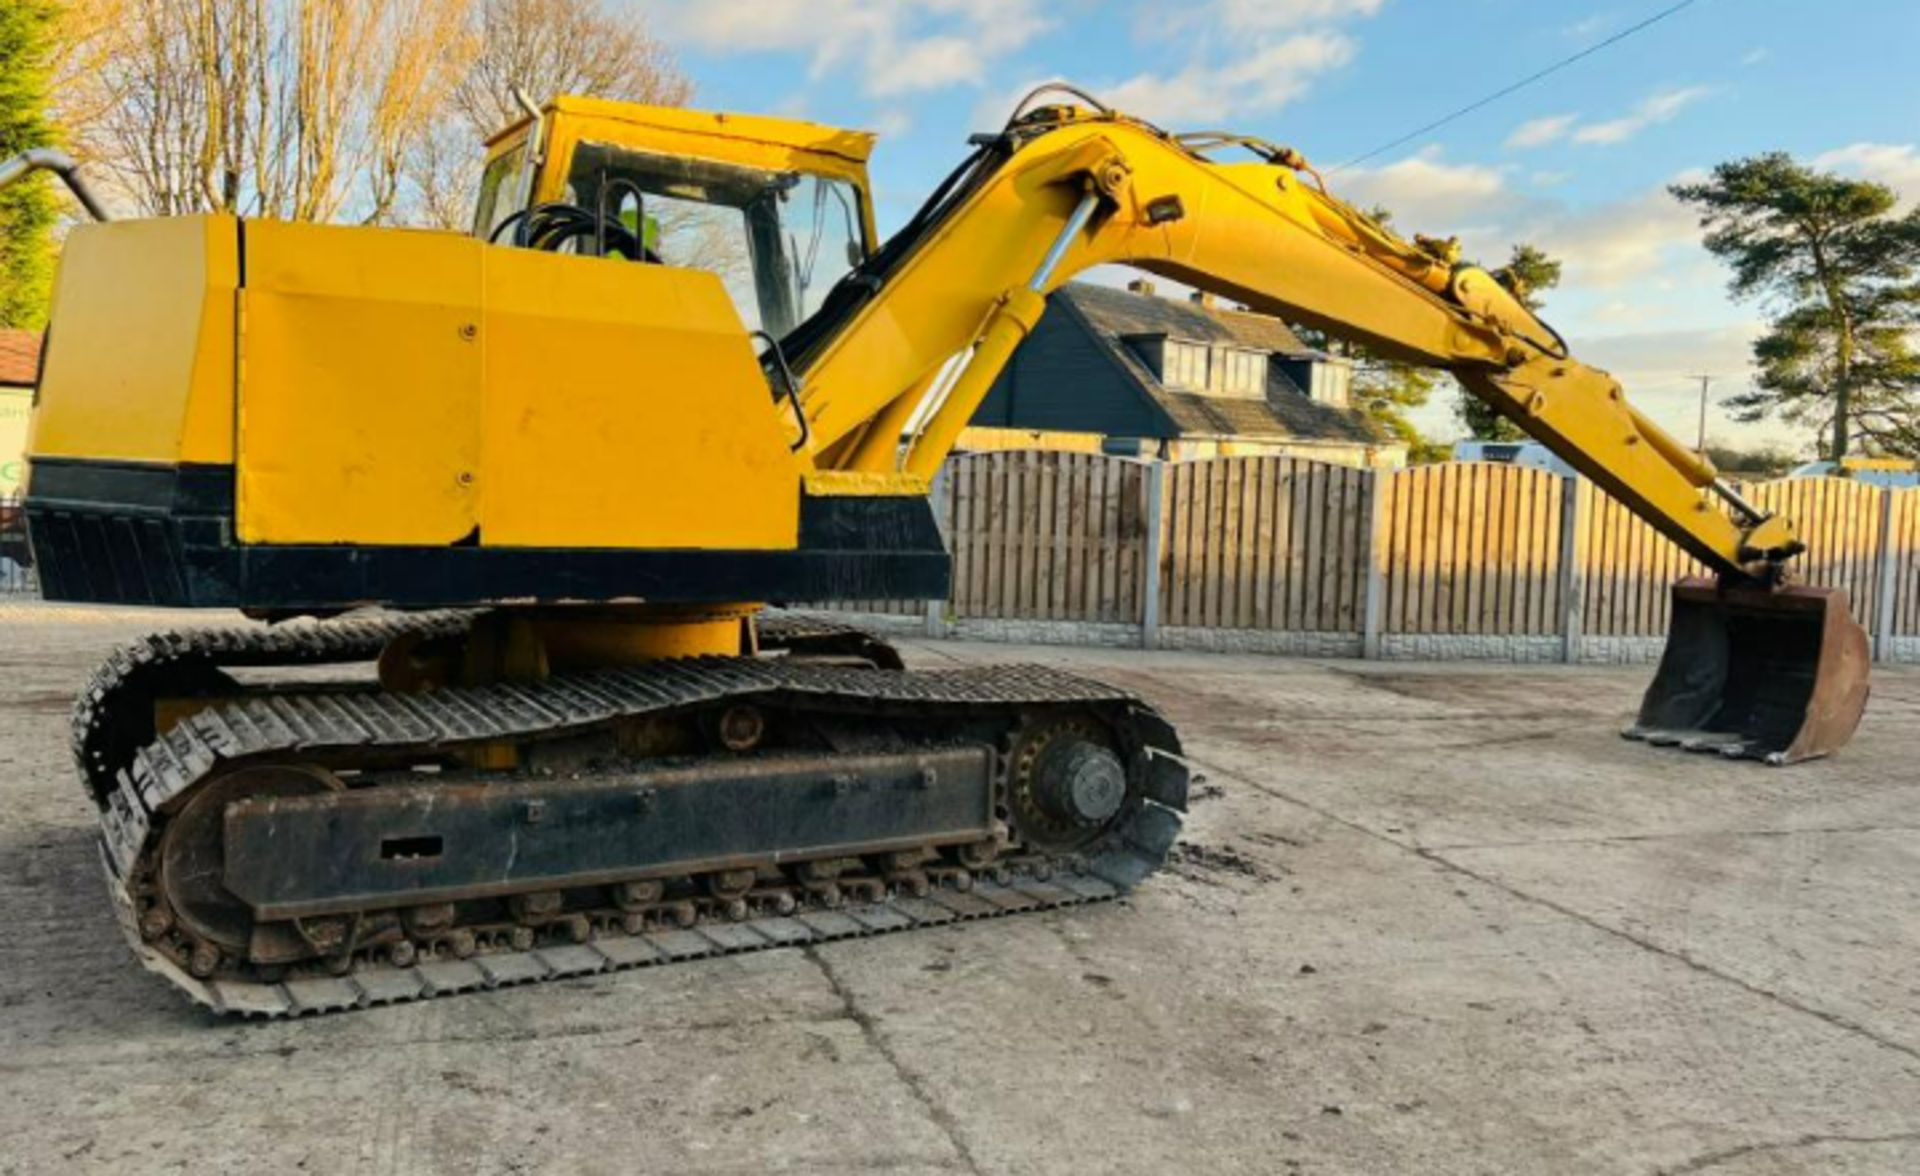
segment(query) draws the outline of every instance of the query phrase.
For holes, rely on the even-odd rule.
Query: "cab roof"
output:
[[[757,115],[693,110],[563,94],[549,101],[544,109],[549,114],[570,115],[673,131],[720,137],[835,156],[859,165],[868,162],[876,137],[872,133],[833,127],[810,122]],[[523,130],[531,120],[523,118],[487,139],[489,149]]]

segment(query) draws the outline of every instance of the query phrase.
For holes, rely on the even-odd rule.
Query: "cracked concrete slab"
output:
[[[1679,1173],[1908,1172],[1920,1169],[1920,1007],[1915,998],[1915,738],[1920,735],[1920,670],[1881,671],[1861,737],[1838,760],[1781,771],[1655,751],[1616,738],[1646,670],[1312,662],[1251,656],[914,644],[918,665],[1040,659],[1138,689],[1176,720],[1203,776],[1175,863],[1127,902],[274,1025],[212,1022],[131,966],[98,888],[88,812],[65,761],[65,702],[105,646],[155,621],[13,608],[0,621],[0,921],[0,1172],[202,1170],[593,1172]]]

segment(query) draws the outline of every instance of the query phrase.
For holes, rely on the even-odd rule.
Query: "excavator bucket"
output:
[[[1674,585],[1669,635],[1656,677],[1645,694],[1637,720],[1623,735],[1652,744],[1785,764],[1820,757],[1836,750],[1850,740],[1868,700],[1869,648],[1865,631],[1852,617],[1845,591],[1801,586],[1778,589],[1723,588],[1710,581],[1693,579]]]

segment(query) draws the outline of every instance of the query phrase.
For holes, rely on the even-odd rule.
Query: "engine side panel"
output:
[[[28,443],[29,462],[45,457],[164,464],[232,464],[234,451],[235,301],[240,275],[239,221],[231,217],[210,215],[86,225],[75,228],[65,243],[55,291],[49,340]]]
[[[797,542],[800,470],[741,323],[716,278],[706,272],[503,249],[453,235],[257,222],[248,224],[241,346],[239,534],[245,544],[472,544],[483,546],[791,550]]]
[[[797,541],[801,466],[788,445],[797,431],[785,406],[775,404],[737,313],[717,277],[704,271],[496,248],[485,249],[483,452],[480,544],[511,547],[702,548],[793,550]]]
[[[469,240],[439,233],[373,231],[258,221],[248,222],[240,342],[238,536],[243,543],[450,544],[472,533],[479,523],[482,376],[480,249]]]

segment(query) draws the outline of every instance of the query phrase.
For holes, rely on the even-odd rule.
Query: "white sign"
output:
[[[31,389],[0,388],[0,499],[20,494],[25,471],[24,457],[31,402]]]

